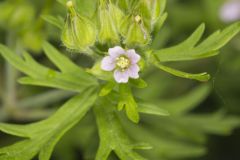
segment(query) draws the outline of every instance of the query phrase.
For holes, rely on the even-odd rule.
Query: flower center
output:
[[[116,61],[117,61],[116,64],[121,70],[121,71],[125,71],[130,65],[130,61],[127,57],[123,56],[121,56],[117,58]]]

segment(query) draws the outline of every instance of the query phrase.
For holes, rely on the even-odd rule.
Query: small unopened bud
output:
[[[84,52],[88,50],[90,46],[94,45],[96,38],[96,29],[94,24],[88,19],[78,14],[74,8],[73,5],[72,1],[68,1],[67,4],[66,4],[69,10],[68,9],[68,13],[69,11],[65,26],[64,27],[62,32],[62,36],[61,38],[63,43],[66,47],[70,49]]]
[[[142,17],[139,15],[133,17],[132,16],[124,17],[126,18],[122,20],[121,29],[121,34],[124,38],[124,41],[123,41],[126,45],[126,46],[130,47],[143,46],[148,44],[151,39],[150,34],[146,28]]]
[[[129,30],[128,31],[125,39],[124,42],[128,47],[130,47],[143,46],[148,44],[150,40],[150,36],[149,34],[142,23],[140,24],[135,22],[129,26]]]
[[[118,21],[121,21],[117,18],[122,16],[118,8],[114,6],[111,4],[109,4],[108,8],[107,8],[104,7],[100,9],[99,17],[100,21],[100,27],[99,35],[98,39],[101,44],[108,44],[115,45],[120,43],[120,39],[118,31],[118,26],[120,22]]]

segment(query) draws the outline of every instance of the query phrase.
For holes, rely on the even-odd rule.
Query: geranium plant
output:
[[[167,13],[164,12],[166,0],[96,0],[89,2],[92,8],[89,7],[85,13],[78,9],[81,0],[71,1],[58,0],[67,8],[67,13],[64,26],[61,19],[50,16],[45,16],[44,19],[62,30],[61,41],[69,52],[85,54],[90,57],[94,62],[91,68],[84,68],[73,62],[73,60],[59,51],[46,41],[43,45],[43,50],[46,55],[55,65],[58,69],[52,69],[37,62],[25,51],[19,56],[4,45],[0,45],[0,51],[2,56],[17,69],[26,74],[26,77],[20,78],[19,83],[27,85],[32,85],[55,88],[72,92],[76,94],[61,107],[51,116],[44,120],[29,124],[23,125],[0,123],[0,130],[9,134],[24,138],[24,139],[12,145],[0,149],[0,159],[5,160],[29,160],[38,155],[40,160],[49,160],[56,144],[64,134],[74,126],[91,110],[93,110],[97,125],[100,142],[95,158],[97,160],[107,160],[112,150],[120,160],[141,160],[150,158],[145,157],[133,150],[136,149],[151,149],[152,146],[162,148],[154,143],[154,138],[149,138],[148,133],[141,128],[136,127],[141,120],[141,114],[149,114],[155,116],[174,116],[189,110],[179,107],[179,110],[172,110],[150,101],[141,97],[135,96],[132,90],[135,88],[146,89],[148,86],[143,77],[144,72],[150,68],[154,67],[179,77],[200,81],[199,83],[206,82],[210,79],[210,75],[206,72],[194,74],[183,72],[167,66],[166,62],[187,61],[206,58],[218,55],[220,49],[236,35],[240,30],[240,22],[235,23],[224,29],[216,31],[205,39],[200,41],[206,25],[202,24],[185,40],[181,43],[174,46],[157,50],[152,47],[152,42],[159,32],[167,17]],[[133,129],[137,134],[141,132],[143,143],[135,143],[124,130],[123,128]],[[230,119],[224,127],[233,126],[238,124],[234,119]],[[206,87],[201,87],[196,93],[208,92]],[[161,145],[170,146],[172,145],[163,140]],[[179,122],[188,122],[187,118],[180,118]],[[217,114],[215,119],[221,119],[222,114]],[[122,125],[122,121],[127,124],[124,128]],[[203,95],[199,95],[200,100]],[[232,127],[225,129],[228,131]],[[123,110],[126,114],[122,115]],[[197,150],[195,153],[201,152]]]

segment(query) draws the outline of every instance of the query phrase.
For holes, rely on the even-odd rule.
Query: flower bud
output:
[[[133,17],[125,19],[122,24],[122,32],[121,32],[125,38],[124,43],[129,47],[143,46],[148,44],[150,41],[150,34],[149,32],[144,25],[143,21],[141,16],[138,15]]]
[[[143,58],[138,62],[138,66],[140,67],[140,71],[143,71],[145,68],[146,64]]]
[[[112,18],[119,33],[120,27],[120,26],[122,19],[124,16],[124,14],[121,9],[114,5],[114,4],[111,3],[108,5],[110,13],[112,16]]]
[[[107,44],[115,45],[120,43],[119,28],[121,19],[123,15],[123,14],[119,8],[110,3],[109,5],[108,3],[108,8],[104,7],[100,7],[99,15],[100,23],[100,30],[98,39],[100,43],[104,44],[108,43]]]
[[[151,32],[155,29],[156,29],[156,25],[158,25],[159,21],[162,21],[162,17],[164,9],[166,4],[166,0],[139,0],[138,7],[136,8],[141,11],[141,15],[143,18],[143,22],[146,28]]]
[[[120,26],[120,34],[125,38],[129,30],[129,28],[132,22],[132,16],[130,15],[126,16],[122,19]]]
[[[83,51],[83,52],[88,50],[90,46],[93,46],[95,42],[96,38],[96,29],[94,24],[88,19],[78,14],[74,9],[72,1],[68,1],[67,3],[68,11],[69,12],[67,18],[66,23],[63,29],[61,38],[63,43],[66,47],[70,49],[79,51]]]

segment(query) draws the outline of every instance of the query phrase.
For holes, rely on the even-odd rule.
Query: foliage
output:
[[[0,129],[5,132],[13,135],[28,138],[8,147],[3,148],[0,150],[1,156],[0,158],[6,160],[19,159],[23,160],[32,159],[39,151],[39,160],[46,160],[50,158],[54,147],[58,141],[64,134],[66,132],[80,120],[92,106],[96,98],[96,94],[93,93],[94,89],[89,89],[83,94],[74,97],[70,100],[63,106],[53,115],[47,119],[39,122],[26,125],[18,125],[0,124]]]
[[[62,17],[55,17],[51,15],[43,15],[42,18],[62,31],[61,39],[64,45],[72,51],[85,54],[91,57],[94,62],[90,69],[81,67],[74,63],[74,59],[65,55],[59,51],[48,42],[41,42],[45,54],[57,69],[53,69],[45,66],[33,59],[31,55],[25,51],[18,55],[4,45],[0,45],[0,54],[12,65],[27,76],[19,79],[20,84],[56,88],[76,95],[69,100],[52,115],[44,120],[37,122],[23,125],[17,124],[0,123],[0,131],[25,139],[0,149],[0,160],[29,160],[38,155],[40,160],[49,160],[56,145],[63,135],[79,122],[88,112],[96,121],[100,141],[98,150],[87,150],[92,155],[96,155],[95,160],[106,160],[113,157],[112,152],[121,160],[167,159],[181,159],[201,156],[206,153],[205,143],[207,134],[227,135],[236,127],[240,125],[240,119],[234,116],[226,116],[223,110],[215,113],[201,114],[191,113],[190,111],[204,101],[211,91],[208,84],[201,85],[183,96],[173,99],[165,100],[148,100],[147,95],[153,96],[153,89],[159,89],[159,83],[147,85],[148,78],[143,74],[150,71],[152,66],[179,77],[205,82],[210,79],[210,75],[206,73],[194,74],[184,72],[165,66],[164,62],[194,60],[211,57],[217,55],[220,49],[240,31],[240,23],[236,22],[221,31],[217,31],[198,44],[203,35],[205,24],[200,25],[192,35],[183,42],[175,46],[156,50],[151,44],[161,28],[167,16],[164,12],[166,1],[162,0],[151,1],[143,0],[120,1],[116,0],[111,1],[103,0],[95,1],[77,0],[67,4],[67,18],[64,26]],[[119,84],[114,81],[111,73],[105,72],[99,67],[99,63],[110,47],[120,45],[130,48],[135,48],[142,58],[141,65],[141,78],[135,80],[131,79],[128,84]],[[65,5],[66,0],[59,0],[60,3]],[[73,136],[74,142],[79,137]],[[126,112],[126,116],[122,114],[122,110]],[[134,149],[141,149],[139,153]],[[91,120],[90,125],[95,127]]]

